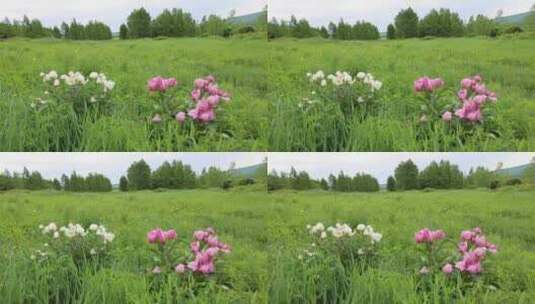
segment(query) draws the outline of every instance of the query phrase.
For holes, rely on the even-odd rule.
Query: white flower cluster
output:
[[[321,239],[323,239],[327,237],[327,234],[325,230],[325,226],[321,222],[314,225],[315,226],[307,225],[307,227],[308,231],[309,229],[310,234],[319,234]]]
[[[357,74],[357,78],[359,79],[365,84],[369,85],[372,91],[372,92],[377,91],[378,91],[382,88],[383,84],[381,81],[375,80],[374,76],[373,75],[369,73],[360,72]]]
[[[337,223],[334,227],[331,226],[327,228],[327,231],[331,232],[332,236],[336,238],[340,238],[345,236],[350,237],[356,234],[349,225]]]
[[[74,72],[70,71],[68,74],[60,76],[60,79],[64,80],[65,84],[69,85],[67,86],[72,86],[80,84],[80,85],[84,85],[88,83],[89,82],[85,77],[84,75],[79,72]]]
[[[310,82],[320,82],[321,86],[325,86],[327,85],[327,81],[326,81],[324,72],[321,70],[320,70],[315,73],[307,73],[307,77],[309,78]]]
[[[321,86],[325,86],[328,84],[327,80],[331,81],[333,85],[337,86],[341,86],[345,84],[352,85],[358,81],[363,83],[369,86],[372,92],[378,91],[382,88],[383,84],[381,81],[375,79],[373,75],[369,73],[359,72],[355,78],[348,72],[344,71],[338,71],[334,74],[327,75],[326,77],[323,71],[320,70],[315,73],[307,73],[307,77],[309,78],[310,82],[319,82]]]
[[[383,237],[381,233],[375,232],[372,226],[368,225],[361,224],[357,225],[356,229],[352,229],[348,224],[343,224],[337,223],[334,227],[330,225],[327,229],[322,223],[318,223],[314,225],[307,225],[307,228],[311,234],[318,235],[323,239],[327,237],[327,232],[331,233],[333,237],[338,239],[344,237],[352,237],[356,235],[361,235],[365,236],[369,238],[372,244],[380,242]]]
[[[346,84],[353,85],[356,81],[349,73],[344,71],[344,72],[337,71],[334,75],[328,75],[327,78],[328,79],[336,86],[340,86]]]
[[[101,84],[103,87],[104,92],[112,91],[115,86],[115,82],[111,80],[108,80],[105,74],[102,73],[92,72],[89,77],[92,79],[95,79],[97,84]]]
[[[47,73],[42,72],[40,75],[43,79],[43,82],[51,82],[56,87],[60,86],[61,83],[60,80],[64,81],[66,85],[70,86],[81,85],[87,85],[92,78],[96,83],[102,86],[105,93],[113,90],[115,86],[115,82],[111,80],[108,80],[105,74],[101,73],[94,72],[90,73],[89,78],[87,78],[80,72],[76,72],[70,71],[69,73],[59,76],[56,71],[53,70]]]
[[[107,231],[105,227],[102,225],[95,224],[91,224],[89,228],[89,230],[94,231],[97,236],[100,236],[103,240],[104,244],[109,243],[110,243],[114,240],[115,236],[116,235],[112,233]]]
[[[104,226],[96,224],[91,224],[88,230],[84,229],[83,225],[70,223],[66,226],[59,227],[53,222],[45,226],[41,224],[39,227],[43,234],[52,234],[55,239],[60,238],[60,231],[66,237],[70,239],[79,236],[84,237],[88,235],[92,231],[103,240],[104,244],[110,243],[115,239],[115,234],[108,232]]]
[[[60,86],[59,85],[59,82],[58,77],[59,77],[58,73],[54,70],[51,71],[47,73],[42,72],[40,75],[43,79],[43,82],[46,82],[53,81],[55,86]],[[57,82],[57,85],[56,84]]]
[[[376,243],[381,241],[382,237],[383,237],[381,233],[375,232],[372,226],[369,225],[359,224],[356,228],[357,231],[361,231],[363,235],[368,236],[370,239],[372,244]]]
[[[66,226],[63,226],[58,230],[64,233],[65,237],[69,238],[73,238],[77,236],[86,237],[87,233],[83,227],[79,224],[74,224],[70,223]]]

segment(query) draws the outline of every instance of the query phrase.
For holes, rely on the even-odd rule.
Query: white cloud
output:
[[[467,0],[387,0],[374,1],[364,0],[294,0],[290,1],[282,0],[269,0],[269,18],[273,17],[287,19],[292,15],[294,15],[299,18],[305,18],[315,25],[327,25],[329,21],[338,21],[341,17],[346,21],[353,23],[359,20],[365,20],[373,23],[378,26],[381,31],[385,31],[388,24],[392,22],[396,15],[400,10],[410,6],[422,17],[434,8],[449,8],[456,12],[458,12],[463,19],[467,19],[472,15],[483,14],[494,18],[498,9],[503,9],[505,15],[519,13],[528,11],[533,4],[533,0],[514,0],[516,1],[502,0],[473,1]]]
[[[164,9],[169,8],[181,8],[190,13],[198,20],[205,15],[214,14],[222,16],[227,16],[232,9],[236,9],[237,15],[241,15],[260,11],[266,4],[266,0],[224,0],[220,1],[212,0],[118,0],[17,0],[1,0],[0,9],[0,18],[6,17],[21,19],[23,15],[27,15],[31,18],[38,18],[47,26],[60,25],[62,21],[69,21],[74,18],[84,23],[96,19],[110,25],[115,32],[118,29],[121,23],[125,22],[126,18],[132,10],[140,7],[145,7],[153,17],[157,15]]]
[[[353,175],[358,172],[362,172],[370,174],[378,178],[380,183],[385,183],[388,176],[393,175],[394,168],[402,161],[412,159],[421,170],[432,161],[449,160],[452,164],[457,164],[462,171],[466,173],[473,167],[482,166],[491,169],[495,169],[498,162],[503,162],[505,167],[511,167],[528,163],[535,156],[534,153],[269,153],[268,171],[275,170],[279,172],[288,172],[292,166],[299,171],[303,170],[306,171],[315,178],[325,178],[332,174],[337,174],[341,171]]]
[[[109,177],[113,183],[117,183],[121,175],[124,175],[132,162],[144,159],[153,170],[166,161],[179,160],[186,164],[191,165],[194,171],[199,172],[204,168],[212,166],[227,170],[233,161],[237,167],[244,167],[261,163],[267,155],[266,153],[0,153],[0,173],[5,170],[21,172],[23,167],[27,167],[30,171],[37,170],[46,178],[59,178],[63,173],[70,174],[73,170],[83,175],[93,172],[101,173]]]

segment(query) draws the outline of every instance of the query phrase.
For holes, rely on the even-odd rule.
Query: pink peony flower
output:
[[[175,119],[176,119],[178,123],[183,124],[185,122],[186,118],[186,113],[184,112],[179,112],[175,115]]]
[[[168,240],[172,240],[176,239],[177,235],[176,231],[172,229],[164,232],[164,237],[166,241]]]
[[[446,111],[442,116],[442,120],[445,122],[450,122],[452,119],[452,113],[450,111]]]
[[[435,241],[439,240],[444,239],[446,235],[444,231],[440,230],[435,230],[437,231],[431,231],[430,234],[430,239],[431,241]]]
[[[451,274],[453,271],[453,266],[451,264],[447,263],[448,264],[445,264],[442,268],[443,273],[447,274]]]
[[[154,243],[164,244],[166,240],[164,233],[161,229],[156,229],[151,231],[147,234],[147,238],[148,242],[153,244]]]
[[[458,92],[458,96],[459,100],[465,102],[468,97],[468,90],[466,89],[462,89]]]
[[[464,240],[471,240],[473,235],[471,231],[462,231],[461,234],[461,238]]]
[[[422,92],[426,91],[428,92],[432,92],[437,89],[438,89],[444,85],[444,81],[441,78],[431,79],[427,77],[421,77],[414,82],[414,90],[417,92]]]
[[[158,76],[153,78],[148,81],[148,90],[152,92],[164,92],[170,88],[176,86],[177,82],[175,78],[171,78],[167,79],[160,77],[162,76]]]
[[[474,82],[473,80],[469,78],[466,78],[461,81],[461,87],[464,89],[470,89],[472,86]]]
[[[198,230],[194,232],[194,238],[198,240],[198,241],[202,241],[209,236],[209,233],[203,230]]]
[[[177,273],[184,273],[186,270],[186,265],[182,264],[178,264],[177,266],[176,264],[175,271]]]
[[[431,239],[431,232],[429,229],[425,228],[416,233],[414,238],[417,244],[418,243],[425,243],[430,241]]]

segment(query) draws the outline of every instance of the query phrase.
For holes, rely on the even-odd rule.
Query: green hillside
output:
[[[513,15],[495,18],[496,23],[506,24],[521,25],[523,24],[525,19],[531,12],[527,12],[523,13]]]
[[[256,176],[259,171],[261,170],[267,173],[267,164],[263,163],[261,164],[260,164],[244,167],[231,170],[231,173],[234,175],[246,178],[248,177],[252,177]]]
[[[523,175],[525,170],[535,164],[527,164],[523,165],[514,167],[501,169],[496,171],[497,174],[501,175],[505,175],[510,176],[514,178],[521,178]]]
[[[255,25],[257,21],[260,17],[266,16],[265,12],[258,12],[256,13],[255,13],[229,18],[228,21],[233,24],[242,25]]]

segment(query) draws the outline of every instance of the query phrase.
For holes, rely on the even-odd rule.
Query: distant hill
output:
[[[255,13],[229,18],[228,21],[233,24],[240,25],[255,25],[258,19],[264,15],[265,15],[265,12],[258,12],[256,13]]]
[[[241,177],[245,178],[250,177],[254,177],[260,169],[266,172],[267,175],[267,166],[265,163],[259,164],[246,167],[239,168],[232,170],[231,169],[231,174]]]
[[[500,175],[505,175],[510,176],[514,178],[520,178],[523,176],[524,172],[529,166],[534,165],[532,164],[527,164],[523,165],[514,167],[497,170],[495,172]]]
[[[496,23],[506,24],[517,25],[521,25],[523,24],[525,19],[528,15],[532,13],[533,12],[524,12],[526,13],[522,13],[508,16],[499,17],[495,18]]]

